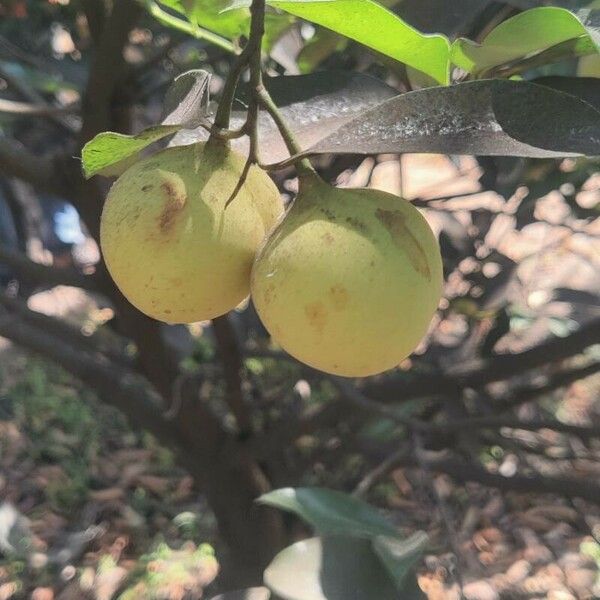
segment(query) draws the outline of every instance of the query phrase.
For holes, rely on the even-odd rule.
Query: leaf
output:
[[[306,155],[331,153],[364,154],[418,152],[483,155],[516,156],[543,158],[600,154],[600,113],[590,105],[576,97],[547,87],[521,81],[483,80],[463,83],[450,87],[434,87],[404,94],[386,101],[346,123],[307,150]]]
[[[377,511],[369,505],[354,497],[337,491],[320,488],[305,488],[284,488],[265,494],[259,498],[257,502],[294,513],[312,526],[321,535],[345,535],[355,537],[369,538],[380,535],[395,537],[398,535],[394,527]]]
[[[159,126],[146,129],[138,135],[133,136],[111,132],[100,133],[84,146],[82,150],[82,161],[85,178],[89,178],[97,174],[109,176],[123,171],[119,168],[115,170],[109,168],[129,158],[133,157],[146,147],[155,142],[179,130],[178,126]]]
[[[420,560],[429,540],[426,533],[421,531],[414,534],[409,538],[404,540],[379,536],[373,540],[373,548],[375,552],[379,557],[391,578],[394,580],[396,587],[399,591],[403,591],[414,582],[415,575],[414,569],[419,560]],[[407,595],[403,594],[403,598],[409,599]],[[422,593],[414,597],[423,597]]]
[[[547,76],[531,80],[531,82],[539,85],[543,85],[579,98],[592,106],[600,112],[600,79],[588,77]]]
[[[207,105],[204,101],[207,93],[211,75],[206,71],[200,69],[191,70],[176,77],[165,94],[163,112],[161,119],[161,125],[177,125],[190,129],[196,128],[204,121],[207,111]]]
[[[434,78],[438,83],[447,84],[449,80],[449,42],[445,36],[437,34],[424,34],[418,31],[385,7],[373,0],[268,0],[269,5],[332,30],[358,42],[378,52],[426,73]],[[229,5],[228,10],[250,5],[249,0],[237,0]]]
[[[233,40],[242,36],[249,36],[250,14],[246,5],[230,11],[223,11],[223,0],[156,0],[161,4],[183,15],[192,25],[217,34],[228,40]],[[265,14],[265,34],[263,40],[263,50],[268,51],[291,24],[294,18],[289,15],[273,13]],[[186,30],[185,26],[179,28],[185,30],[189,34],[224,47],[224,43],[213,36],[202,34],[197,35],[193,28]],[[169,27],[174,25],[167,14],[161,20],[161,15],[156,11],[150,10],[152,14]],[[231,46],[225,49],[235,51],[235,47]],[[155,0],[145,0],[151,2]]]
[[[119,174],[136,159],[137,154],[153,143],[184,128],[196,128],[203,122],[206,109],[203,100],[207,90],[210,77],[208,72],[201,70],[192,70],[177,77],[167,92],[165,98],[165,108],[162,124],[148,128],[136,135],[128,135],[111,132],[100,133],[85,145],[82,150],[82,161],[85,177],[89,178],[97,174],[108,176]]]
[[[144,4],[147,10],[152,17],[164,26],[180,31],[197,39],[204,40],[220,47],[230,53],[235,54],[237,50],[235,46],[230,39],[200,26],[195,22],[190,21],[180,10],[181,17],[166,10],[162,6],[157,0],[144,0]]]
[[[269,600],[271,594],[266,587],[254,587],[248,589],[222,593],[214,597],[210,600]]]
[[[309,147],[350,120],[387,99],[394,97],[397,92],[380,80],[362,74],[340,71],[323,71],[308,75],[267,78],[265,84],[289,126],[293,129],[303,147]],[[260,153],[262,161],[273,162],[286,158],[288,154],[284,143],[273,121],[262,111],[259,120]],[[193,130],[182,130],[175,135],[170,145],[184,145],[207,139],[208,135],[204,128]],[[238,111],[232,116],[231,126],[235,128],[241,126],[245,118],[245,113]],[[232,146],[241,152],[247,152],[247,138],[232,141]],[[242,102],[247,104],[247,97],[242,90],[239,95]]]
[[[480,44],[461,37],[453,43],[450,52],[451,62],[470,73],[481,73],[502,65],[571,40],[578,40],[578,44],[582,44],[586,47],[580,53],[592,53],[598,50],[587,28],[577,16],[566,9],[555,7],[538,7],[521,13],[503,22],[492,30]],[[590,20],[589,10],[582,17]]]
[[[231,39],[248,34],[250,14],[247,8],[240,7],[222,14],[223,0],[157,0],[163,5],[184,15],[193,23]]]
[[[293,544],[278,554],[264,572],[264,583],[279,597],[285,600],[395,600],[397,595],[390,579],[371,548],[369,541],[346,537],[316,537]]]

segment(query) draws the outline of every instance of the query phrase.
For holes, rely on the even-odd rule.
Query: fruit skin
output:
[[[184,323],[214,318],[236,307],[249,293],[250,270],[258,248],[283,211],[281,196],[271,179],[258,167],[251,168],[246,181],[233,201],[225,208],[226,203],[237,184],[246,159],[221,142],[209,142],[190,146],[169,148],[136,163],[117,180],[109,192],[101,219],[101,247],[107,267],[116,284],[131,303],[149,316],[171,323]]]
[[[301,183],[301,190],[293,206],[257,256],[253,269],[251,287],[253,300],[264,325],[283,349],[304,363],[328,373],[351,377],[372,375],[394,367],[414,350],[427,329],[440,298],[443,278],[441,257],[437,240],[422,214],[407,201],[386,192],[367,189],[340,189],[329,186],[314,176]]]

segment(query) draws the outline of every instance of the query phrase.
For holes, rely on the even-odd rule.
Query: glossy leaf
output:
[[[307,150],[306,154],[342,153],[365,154],[415,152],[533,157],[544,158],[583,155],[600,155],[600,112],[581,99],[548,87],[526,82],[499,80],[482,80],[445,87],[429,88],[401,95],[386,101],[343,125]]]
[[[204,119],[206,108],[204,100],[210,77],[208,72],[201,70],[193,70],[178,76],[168,90],[165,99],[165,106],[162,124],[148,128],[136,135],[127,135],[111,132],[100,133],[85,145],[82,150],[82,164],[85,176],[88,178],[98,174],[109,176],[120,174],[141,151],[150,145],[184,128],[196,128]]]
[[[294,513],[312,526],[321,535],[345,535],[355,537],[370,538],[379,535],[397,537],[397,531],[379,512],[369,505],[354,497],[337,491],[320,488],[284,488],[266,494],[260,497],[258,502]]]
[[[304,19],[320,25],[356,41],[384,55],[388,56],[426,73],[442,84],[449,83],[449,42],[445,36],[437,34],[423,34],[408,24],[398,16],[374,0],[268,0],[269,5]],[[250,0],[236,0],[229,5],[229,9],[237,10],[243,6],[249,6]]]
[[[388,575],[373,551],[368,540],[345,537],[316,537],[293,544],[279,553],[265,571],[264,576],[265,584],[279,597],[284,600],[396,600],[398,596]]]
[[[454,64],[471,73],[481,73],[529,55],[571,40],[577,40],[577,45],[583,45],[585,49],[579,48],[579,55],[598,51],[595,42],[587,28],[577,16],[566,9],[555,7],[541,7],[525,11],[501,23],[488,34],[481,44],[462,38],[455,41],[451,48],[451,59]],[[588,10],[583,17],[591,18]]]

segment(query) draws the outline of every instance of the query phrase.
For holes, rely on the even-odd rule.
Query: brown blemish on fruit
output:
[[[329,292],[334,309],[339,310],[344,309],[348,302],[349,298],[349,294],[345,287],[340,284],[336,284],[330,288]]]
[[[152,190],[154,186],[151,184],[146,185],[142,186],[141,190],[142,192],[146,192]]]
[[[323,303],[324,302],[317,301],[305,306],[305,314],[308,320],[309,324],[313,327],[321,334],[322,332],[327,320],[327,311]]]
[[[415,270],[431,281],[431,273],[425,252],[419,241],[405,224],[405,216],[399,211],[390,211],[381,209],[377,209],[375,214],[382,224],[387,228],[394,243],[406,253]]]
[[[322,235],[322,239],[327,245],[331,245],[334,243],[335,239],[333,235],[329,232],[326,233]]]
[[[178,286],[182,285],[183,281],[182,278],[176,277],[174,278],[170,278],[170,283],[174,286]]]
[[[167,199],[159,216],[158,221],[159,228],[162,233],[168,233],[173,227],[177,218],[185,204],[187,200],[187,196],[185,186],[182,181],[175,180],[168,180],[161,184],[161,189],[165,192]]]

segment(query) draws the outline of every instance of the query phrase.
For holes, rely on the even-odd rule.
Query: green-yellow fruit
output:
[[[135,164],[118,179],[110,190],[101,218],[101,247],[108,270],[119,288],[132,304],[151,317],[171,323],[193,322],[217,317],[236,307],[249,293],[250,272],[257,249],[284,209],[280,195],[270,178],[258,167],[251,167],[246,181],[233,201],[225,206],[238,182],[245,162],[244,157],[220,143],[168,148]]]
[[[386,192],[364,189],[336,189],[313,177],[305,182],[295,203],[258,255],[252,271],[252,296],[258,312],[267,329],[284,350],[308,365],[329,373],[345,376],[368,376],[394,367],[414,350],[427,329],[440,298],[442,283],[442,264],[437,240],[423,216],[409,202]]]

